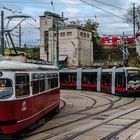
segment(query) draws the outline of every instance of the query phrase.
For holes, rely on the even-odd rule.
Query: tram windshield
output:
[[[140,71],[138,70],[129,70],[127,71],[128,77],[127,75],[128,79],[127,78],[128,82],[128,86],[132,87],[131,86],[133,87],[136,86],[140,85]]]
[[[10,80],[8,79],[0,79],[0,99],[2,99],[9,98],[12,94],[12,85]]]

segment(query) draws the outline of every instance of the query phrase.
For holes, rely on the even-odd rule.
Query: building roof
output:
[[[59,14],[54,13],[47,11],[46,12],[45,10],[44,15],[47,16],[58,18],[61,18]]]
[[[79,26],[65,26],[58,29],[60,30],[73,29],[75,29],[84,30],[92,33],[92,31],[83,27]],[[51,31],[54,29],[52,28],[48,29]]]

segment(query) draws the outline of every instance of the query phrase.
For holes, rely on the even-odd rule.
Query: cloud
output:
[[[52,0],[54,4],[54,8],[56,13],[60,14],[64,11],[64,17],[72,17],[74,18],[69,18],[69,22],[71,20],[75,20],[83,21],[88,18],[95,20],[99,23],[100,26],[103,33],[109,34],[113,34],[117,33],[118,34],[122,34],[123,31],[129,31],[133,29],[133,28],[128,25],[123,23],[123,20],[116,16],[114,16],[104,11],[80,2],[80,0]],[[26,40],[30,38],[34,39],[37,38],[39,39],[39,31],[32,26],[39,27],[39,16],[44,15],[44,11],[49,11],[53,12],[53,8],[51,4],[51,0],[27,0],[13,1],[9,0],[3,1],[5,0],[0,0],[1,4],[2,5],[13,10],[14,11],[18,10],[23,12],[23,14],[30,16],[36,19],[38,21],[34,22],[31,18],[26,21],[22,23],[22,32],[24,32],[22,37]],[[127,1],[121,0],[107,0],[101,1],[103,0],[97,0],[101,2],[99,2],[92,0],[83,0],[86,2],[91,3],[91,2],[96,6],[107,11],[122,17],[126,13],[128,8],[133,6],[132,5],[133,0],[125,0]],[[5,16],[13,15],[14,14],[4,8],[5,14]],[[119,7],[120,7],[127,10],[121,10],[120,8],[116,8],[108,5],[107,4],[114,5],[114,6]],[[136,4],[136,6],[140,5],[140,4],[139,0],[135,0]],[[16,20],[11,22],[13,26],[18,22]],[[29,37],[27,37],[28,33]],[[106,4],[102,4],[105,3],[107,3]],[[95,17],[96,14],[96,19]]]
[[[50,0],[49,2],[51,3],[51,1],[55,4],[56,3],[65,3],[74,4],[79,3],[79,0]],[[46,2],[46,0],[41,0],[43,2]],[[41,1],[39,0],[37,0],[39,1]]]
[[[64,10],[67,16],[74,16],[80,14],[80,9],[78,8],[68,8],[64,9]]]

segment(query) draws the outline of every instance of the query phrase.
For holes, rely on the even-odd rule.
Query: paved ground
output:
[[[78,140],[140,140],[140,97],[134,98],[136,97],[123,97],[111,95],[109,94],[86,91],[63,90],[61,90],[61,96],[60,113],[55,116],[50,120],[40,127],[29,133],[33,135],[23,140],[47,140],[45,139],[54,140],[72,140],[70,139]]]

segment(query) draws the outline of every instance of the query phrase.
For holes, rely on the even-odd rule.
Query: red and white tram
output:
[[[27,63],[12,61],[0,61],[0,134],[13,134],[29,126],[47,114],[53,110],[54,111],[58,111],[59,109],[60,97],[59,80],[59,76],[58,69],[56,66],[48,65],[43,65]]]

